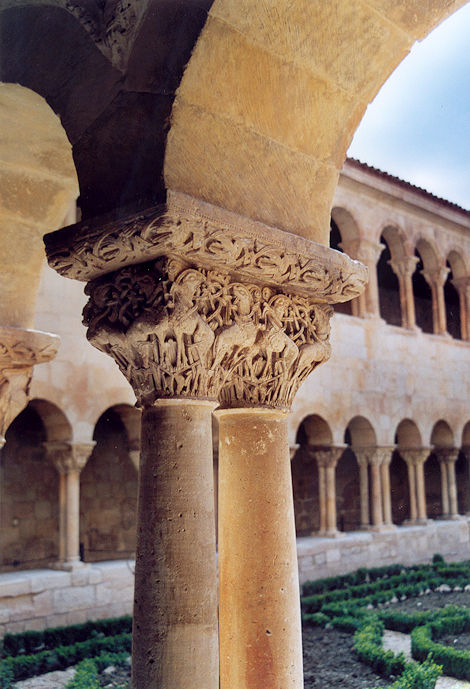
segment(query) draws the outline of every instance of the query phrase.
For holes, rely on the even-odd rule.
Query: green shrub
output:
[[[85,659],[78,664],[77,666],[75,675],[71,681],[66,684],[66,689],[100,689],[100,684],[98,676],[98,670],[94,661],[90,659]]]
[[[432,559],[432,563],[435,564],[445,563],[445,561],[442,555],[438,553],[437,553],[435,554],[434,554]]]

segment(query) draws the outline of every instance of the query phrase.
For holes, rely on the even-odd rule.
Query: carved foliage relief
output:
[[[151,405],[157,398],[180,396],[216,398],[229,405],[259,405],[289,407],[299,386],[317,365],[329,357],[329,319],[333,310],[325,304],[315,304],[306,297],[251,283],[237,281],[227,273],[209,269],[190,267],[178,259],[160,259],[149,263],[130,266],[93,280],[85,288],[90,300],[84,311],[84,322],[88,327],[88,337],[96,347],[113,357],[133,387],[141,407]]]

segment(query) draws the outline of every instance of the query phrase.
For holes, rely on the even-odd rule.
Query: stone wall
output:
[[[469,520],[464,519],[455,521],[436,521],[424,526],[413,526],[401,527],[388,532],[353,532],[334,539],[320,538],[298,538],[297,543],[300,583],[308,580],[351,572],[360,567],[375,567],[398,563],[406,565],[429,562],[435,553],[440,553],[447,561],[460,561],[470,558],[470,535]]]
[[[120,560],[84,566],[72,572],[56,571],[48,569],[5,573],[0,575],[0,637],[7,633],[16,633],[28,630],[40,630],[51,627],[81,623],[90,620],[131,614],[133,595],[133,562]]]

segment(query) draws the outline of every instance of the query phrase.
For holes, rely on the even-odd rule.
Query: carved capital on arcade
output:
[[[437,457],[438,461],[447,464],[451,464],[457,462],[459,452],[458,448],[450,447],[434,447],[432,451]]]
[[[339,459],[347,447],[346,445],[332,446],[334,445],[325,445],[321,446],[308,446],[308,453],[316,460],[318,467],[326,468],[331,467],[336,468]]]
[[[430,270],[423,270],[422,274],[425,279],[430,287],[443,287],[446,281],[448,275],[450,271],[450,268],[445,266]]]
[[[192,397],[218,399],[225,406],[260,406],[288,408],[298,388],[313,369],[329,357],[329,321],[332,311],[330,304],[356,297],[365,287],[368,269],[339,252],[171,191],[166,204],[125,220],[102,224],[98,227],[85,225],[45,237],[49,263],[63,275],[87,281],[86,293],[91,298],[83,313],[90,341],[99,349],[112,356],[133,387],[140,406],[148,406],[163,397]]]
[[[423,465],[428,458],[432,450],[430,447],[412,447],[406,448],[400,447],[396,449],[398,449],[399,453],[407,464],[416,465],[422,464]]]
[[[95,442],[80,442],[53,441],[43,443],[49,460],[56,468],[59,473],[65,475],[75,471],[79,472],[83,469],[91,455],[96,444]]]
[[[378,446],[376,449],[376,461],[380,466],[386,465],[390,465],[395,447],[396,446]]]
[[[50,361],[57,353],[60,342],[59,336],[39,331],[9,327],[0,327],[0,446],[4,445],[4,436],[8,427],[15,417],[26,407],[29,397],[29,391],[34,365]]]
[[[407,255],[397,260],[390,260],[389,263],[396,276],[403,279],[410,278],[415,272],[417,263],[419,262],[419,258],[415,256],[409,256]]]

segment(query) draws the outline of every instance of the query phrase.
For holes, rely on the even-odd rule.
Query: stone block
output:
[[[329,565],[330,564],[334,562],[339,562],[341,559],[341,552],[339,548],[333,548],[335,549],[327,550],[326,553],[326,561]]]
[[[12,597],[29,593],[31,589],[30,580],[22,577],[16,573],[15,577],[5,578],[5,575],[0,576],[0,600],[7,597]]]
[[[113,599],[113,590],[109,583],[102,583],[95,586],[96,606],[102,606],[107,605],[111,603]]]
[[[83,566],[80,566],[75,569],[71,571],[72,586],[82,586],[90,583],[90,568],[87,564]]]
[[[50,570],[36,570],[33,577],[31,579],[31,591],[34,593],[46,590],[67,587],[71,585],[71,576],[69,572]]]
[[[65,626],[67,623],[67,616],[64,612],[63,614],[54,614],[47,616],[46,621],[46,628],[52,628],[60,626]]]
[[[97,584],[102,582],[103,580],[103,575],[100,569],[92,565],[90,568],[89,575],[89,583],[92,584]]]
[[[86,586],[69,588],[65,589],[58,589],[53,592],[53,604],[54,612],[58,613],[81,610],[94,607],[95,601],[95,587],[90,585]]]
[[[33,596],[34,613],[35,617],[43,616],[45,617],[53,613],[53,594],[51,590],[38,593]]]

